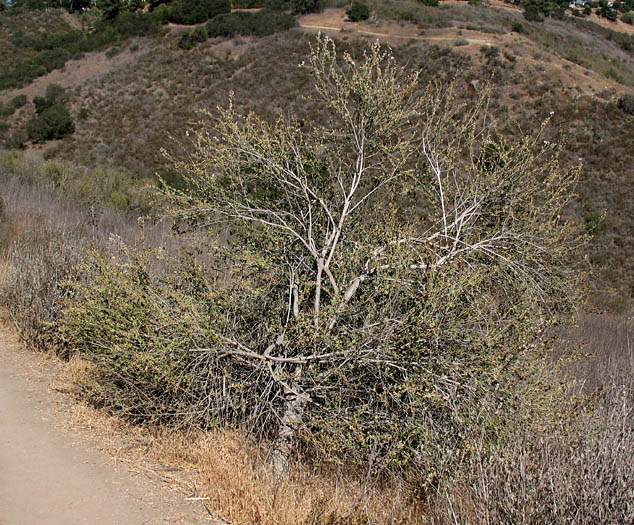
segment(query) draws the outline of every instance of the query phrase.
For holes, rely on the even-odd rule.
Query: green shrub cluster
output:
[[[68,110],[64,104],[66,96],[64,89],[59,86],[52,84],[47,87],[46,93],[45,97],[35,97],[33,101],[36,110],[37,116],[27,122],[27,134],[30,141],[42,143],[52,139],[58,139],[68,134],[72,134],[75,129],[72,118]]]
[[[267,7],[267,0],[231,0],[231,7],[237,9],[247,9],[262,8]]]
[[[117,262],[95,251],[91,252],[80,267],[81,278],[72,284],[72,301],[67,303],[60,328],[61,342],[95,364],[94,375],[84,386],[87,395],[94,403],[138,420],[186,421],[206,426],[212,423],[222,410],[232,410],[222,394],[222,381],[218,381],[218,372],[222,370],[222,359],[212,359],[207,354],[190,351],[197,348],[205,348],[216,339],[213,327],[223,302],[218,290],[212,289],[197,265],[187,260],[175,264],[162,276],[152,269],[164,258],[161,253],[133,252],[124,248]],[[236,396],[237,412],[246,408]]]
[[[186,32],[182,34],[179,40],[178,46],[182,49],[189,50],[199,43],[203,42],[207,40],[208,36],[207,30],[203,27],[197,27],[194,31],[190,32]]]
[[[74,125],[72,119],[66,107],[60,104],[56,104],[44,110],[36,117],[27,123],[27,134],[30,141],[42,143],[52,139],[59,139],[74,132]]]
[[[634,96],[627,94],[622,96],[619,100],[618,105],[621,110],[627,114],[634,115]]]
[[[548,16],[559,19],[563,19],[565,16],[565,10],[568,6],[568,2],[565,0],[525,0],[524,5],[525,10],[524,15],[527,20],[532,21],[540,22],[544,20],[544,17]]]
[[[192,25],[204,22],[220,14],[231,12],[231,5],[229,0],[176,0],[170,5],[169,16],[169,21],[178,24]]]
[[[205,27],[199,27],[191,32],[185,32],[180,36],[178,45],[181,49],[188,50],[211,37],[231,37],[241,35],[250,35],[263,36],[288,30],[297,25],[296,18],[292,14],[264,9],[256,12],[240,11],[219,15],[208,21]]]
[[[207,23],[206,28],[209,37],[230,37],[238,35],[251,35],[262,36],[289,30],[297,25],[295,17],[291,14],[264,9],[257,12],[234,12],[216,17]]]
[[[12,99],[4,106],[0,101],[0,117],[7,117],[12,115],[15,111],[17,109],[25,105],[27,101],[26,95],[22,94],[16,96]]]
[[[354,22],[366,20],[370,17],[370,11],[369,7],[365,4],[360,2],[353,2],[346,12],[349,19]]]
[[[302,14],[306,14],[320,11],[324,6],[324,0],[292,0],[292,6],[295,13]]]

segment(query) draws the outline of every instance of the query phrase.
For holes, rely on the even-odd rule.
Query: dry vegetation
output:
[[[634,171],[634,118],[617,108],[615,92],[605,92],[598,98],[574,89],[544,66],[553,56],[580,64],[620,83],[626,91],[634,87],[633,53],[624,50],[606,33],[575,20],[528,24],[517,13],[472,6],[427,8],[412,2],[373,2],[378,18],[414,22],[424,29],[445,28],[494,34],[508,32],[513,21],[522,21],[528,30],[522,42],[466,55],[418,41],[393,49],[396,58],[409,70],[419,70],[423,79],[455,77],[465,100],[483,79],[493,84],[491,110],[499,121],[515,122],[503,131],[510,136],[551,115],[551,141],[559,142],[565,132],[564,160],[573,165],[580,157],[584,163],[577,197],[567,213],[588,229],[588,255],[595,269],[592,304],[612,314],[582,314],[579,327],[561,336],[590,356],[568,367],[577,415],[561,419],[556,427],[540,428],[523,424],[519,414],[516,430],[494,453],[480,455],[477,446],[458,479],[441,484],[426,502],[389,479],[379,482],[336,469],[296,464],[281,484],[267,470],[267,451],[248,437],[235,432],[132,427],[124,419],[108,419],[86,408],[91,423],[119,428],[118,441],[135,434],[134,453],[195,473],[198,490],[207,497],[210,511],[232,523],[333,524],[392,523],[570,523],[626,523],[634,519],[634,472],[630,459],[634,454],[634,331],[630,311],[634,290]],[[81,169],[60,162],[41,165],[16,154],[0,157],[0,301],[6,306],[23,339],[41,349],[56,347],[55,327],[69,290],[62,281],[81,278],[76,266],[88,246],[113,254],[109,238],[115,234],[131,244],[179,248],[165,225],[140,230],[136,218],[151,206],[147,194],[138,190],[140,178],[146,183],[157,170],[178,184],[159,152],[172,136],[183,137],[198,109],[224,105],[233,90],[238,110],[252,110],[268,119],[292,112],[308,122],[324,118],[311,98],[310,78],[296,65],[306,59],[309,39],[299,31],[258,39],[210,40],[187,52],[178,49],[175,36],[152,41],[153,51],[103,77],[77,85],[70,98],[75,116],[85,107],[88,117],[78,121],[74,136],[48,148],[45,155],[93,168],[108,165],[110,169]],[[91,389],[92,365],[74,357],[69,366],[77,396]],[[345,48],[357,54],[363,44],[348,40]],[[19,127],[30,108],[25,108],[13,118]],[[30,31],[38,29],[30,18],[19,22]],[[8,30],[4,25],[0,37],[7,38]]]
[[[77,121],[74,136],[47,150],[47,156],[64,158],[88,166],[110,165],[149,177],[157,171],[170,175],[159,149],[170,142],[170,136],[182,137],[192,121],[197,119],[196,110],[226,104],[230,91],[234,91],[237,109],[254,111],[269,119],[292,112],[307,120],[321,118],[310,98],[310,81],[305,71],[297,68],[308,52],[308,38],[298,31],[257,40],[241,39],[209,41],[188,52],[177,49],[175,42],[167,39],[137,61],[105,76],[77,87],[72,98],[75,115],[82,108],[87,109],[87,119]],[[518,55],[511,49],[486,48],[474,57],[422,42],[415,42],[395,48],[395,55],[411,69],[420,71],[423,79],[455,75],[465,97],[470,97],[472,81],[490,80],[493,85],[492,113],[501,121],[516,122],[523,131],[532,129],[535,121],[545,118],[552,112],[551,141],[561,141],[560,130],[566,138],[565,159],[572,164],[581,158],[584,165],[574,213],[580,222],[588,222],[592,235],[590,256],[600,275],[595,300],[603,307],[624,308],[630,300],[634,284],[634,225],[629,211],[634,205],[631,187],[633,154],[629,139],[634,132],[634,119],[617,108],[615,95],[608,92],[597,98],[574,88],[539,61]],[[359,51],[361,43],[349,42],[348,49]],[[512,135],[516,128],[511,123],[506,130]],[[528,59],[529,66],[520,66],[521,60]]]

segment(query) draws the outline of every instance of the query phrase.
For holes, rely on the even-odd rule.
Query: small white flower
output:
[[[549,115],[551,116],[554,115],[555,112],[554,111],[550,111]]]

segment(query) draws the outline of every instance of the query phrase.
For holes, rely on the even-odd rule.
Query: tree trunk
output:
[[[287,471],[297,431],[303,421],[303,415],[305,406],[309,399],[308,394],[300,393],[296,383],[293,386],[295,392],[286,392],[283,415],[280,424],[278,433],[271,456],[271,465],[274,475],[279,478],[283,477]]]

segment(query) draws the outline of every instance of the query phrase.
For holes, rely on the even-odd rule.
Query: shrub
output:
[[[283,11],[291,8],[292,0],[267,0],[263,3],[265,8],[273,11]]]
[[[253,35],[262,36],[289,30],[297,24],[295,17],[291,14],[266,10],[256,12],[233,12],[229,14],[220,15],[209,21],[206,25],[206,29],[209,37],[231,37],[239,35]]]
[[[76,42],[81,39],[83,35],[80,31],[65,31],[67,32],[45,33],[36,41],[34,48],[39,51],[44,50],[51,50],[65,47]]]
[[[625,94],[619,99],[618,106],[625,113],[630,115],[634,115],[634,95]]]
[[[10,37],[10,41],[14,46],[19,47],[34,47],[36,42],[34,38],[20,29],[19,29],[12,33]]]
[[[350,8],[346,12],[349,19],[354,22],[366,20],[370,17],[370,10],[368,6],[360,2],[353,2]]]
[[[426,6],[436,7],[439,5],[439,1],[437,0],[418,0],[418,2],[419,2]]]
[[[245,404],[246,424],[273,441],[273,470],[283,472],[295,445],[321,459],[349,463],[375,473],[403,473],[422,490],[433,487],[446,472],[449,476],[471,449],[476,434],[493,443],[510,428],[507,416],[522,408],[536,417],[540,404],[555,395],[547,377],[553,368],[544,358],[551,344],[539,334],[555,313],[570,312],[577,280],[566,261],[577,258],[575,236],[560,216],[578,175],[576,171],[561,170],[554,150],[544,147],[539,134],[511,144],[499,140],[478,110],[463,111],[443,84],[418,96],[418,76],[406,76],[377,42],[357,61],[350,54],[339,60],[332,39],[320,39],[310,58],[318,100],[331,112],[329,133],[317,126],[304,129],[292,116],[269,124],[252,114],[240,116],[232,106],[212,117],[213,132],[205,125],[191,132],[193,152],[185,162],[173,161],[185,180],[183,193],[170,193],[181,214],[182,227],[202,225],[221,215],[236,237],[220,247],[228,265],[217,273],[236,272],[221,295],[223,303],[203,352],[235,387],[209,396],[230,410],[230,395],[239,395]],[[424,227],[414,210],[426,209]],[[539,283],[523,279],[524,274],[548,280]],[[535,160],[543,155],[550,159],[546,165]],[[488,106],[484,97],[475,107]],[[81,339],[90,345],[93,335]]]
[[[634,13],[628,12],[629,13],[624,13],[621,17],[621,21],[623,21],[625,23],[632,25],[634,25]]]
[[[586,4],[584,7],[583,14],[587,16],[591,15],[592,13],[592,8],[590,5]]]
[[[208,36],[207,30],[203,27],[197,27],[194,31],[190,32],[186,32],[182,34],[179,40],[178,46],[182,49],[189,50],[199,43],[203,42],[207,40]]]
[[[156,21],[160,24],[164,25],[169,23],[169,16],[170,9],[169,5],[165,4],[160,4],[157,8],[153,10],[151,14]]]
[[[190,351],[196,348],[204,348],[213,337],[213,320],[223,302],[218,290],[211,289],[201,273],[201,268],[190,262],[175,263],[169,272],[159,278],[154,270],[157,254],[132,252],[124,248],[117,263],[93,250],[80,267],[82,279],[72,285],[73,300],[67,303],[60,328],[61,340],[95,365],[93,387],[85,392],[94,403],[138,420],[186,421],[209,424],[222,412],[223,398],[208,397],[211,389],[219,387],[211,367],[219,364],[202,353]]]
[[[230,5],[234,8],[239,9],[250,9],[268,7],[266,0],[232,0]]]
[[[157,17],[146,13],[138,12],[122,11],[115,19],[113,23],[113,27],[122,37],[141,36],[145,36],[157,33],[160,22]]]
[[[74,132],[75,128],[70,114],[64,105],[60,104],[55,104],[40,111],[37,117],[27,122],[27,134],[30,141],[41,143],[53,139],[59,139],[66,135]]]
[[[172,6],[169,12],[169,18],[171,22],[189,25],[201,23],[223,13],[230,13],[231,9],[231,5],[229,0],[177,0]]]
[[[544,16],[540,10],[536,6],[532,5],[525,6],[524,16],[527,20],[537,22],[544,22]]]
[[[323,0],[292,0],[292,6],[295,13],[300,14],[306,14],[320,11],[323,7]]]
[[[4,149],[13,150],[19,150],[24,149],[27,138],[26,134],[20,130],[15,130],[11,135],[11,136],[4,141],[3,146]]]
[[[45,110],[56,104],[64,104],[67,100],[67,95],[64,88],[56,84],[49,84],[46,89],[44,97],[34,97],[33,101],[37,114],[41,114]]]
[[[9,104],[15,108],[19,108],[25,105],[27,101],[27,99],[26,95],[22,94],[15,96],[12,100],[11,100]]]

